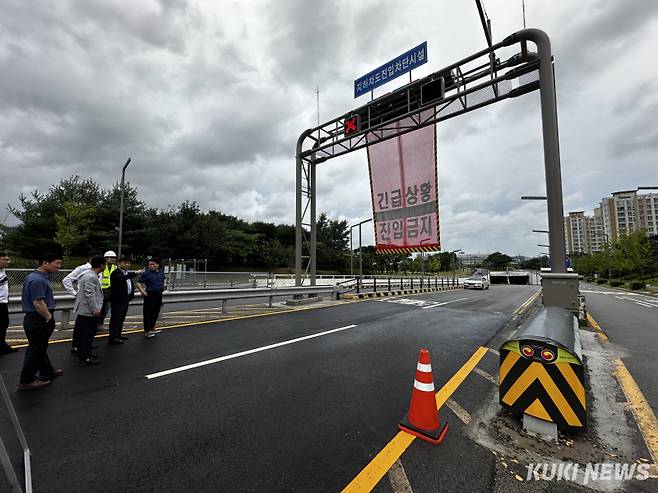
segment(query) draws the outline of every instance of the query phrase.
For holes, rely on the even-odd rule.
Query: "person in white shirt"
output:
[[[9,282],[5,270],[10,264],[10,257],[4,253],[0,253],[0,355],[7,354],[18,351],[16,349],[11,347],[6,341],[6,336],[9,323],[8,305],[9,289]]]
[[[77,296],[77,281],[81,278],[83,274],[91,269],[91,265],[89,260],[96,255],[90,252],[87,263],[78,266],[66,276],[65,276],[61,283],[67,292],[67,293],[73,296]]]

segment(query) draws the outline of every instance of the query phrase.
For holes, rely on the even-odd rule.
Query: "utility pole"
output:
[[[123,228],[124,203],[125,181],[125,173],[127,168],[131,162],[131,158],[129,157],[123,167],[122,172],[121,182],[120,189],[120,207],[119,230],[118,258],[121,258],[122,252]]]

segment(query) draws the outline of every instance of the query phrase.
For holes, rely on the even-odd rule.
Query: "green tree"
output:
[[[83,203],[77,204],[66,200],[63,205],[63,212],[55,214],[57,230],[53,240],[60,245],[65,258],[69,257],[77,246],[84,242],[89,235],[89,227],[92,220],[92,216],[95,212],[95,207]]]
[[[511,257],[500,252],[494,252],[488,256],[485,262],[492,270],[503,269],[509,266],[512,261]]]

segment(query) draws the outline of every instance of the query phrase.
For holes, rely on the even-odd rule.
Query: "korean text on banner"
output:
[[[436,155],[436,132],[435,125],[431,125],[382,142],[374,143],[368,147],[368,155],[375,228],[376,247],[377,253],[402,253],[440,251],[437,160]],[[412,120],[431,118],[431,111],[402,120],[397,123],[398,128],[410,125]],[[368,141],[372,141],[374,137],[369,133]]]

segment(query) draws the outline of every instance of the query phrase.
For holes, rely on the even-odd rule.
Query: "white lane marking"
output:
[[[434,308],[461,301],[469,299],[470,298],[462,298],[454,300],[453,300],[440,303],[435,303],[429,306],[422,307],[421,309],[427,309]]]
[[[225,361],[260,352],[288,345],[323,336],[335,333],[357,327],[355,324],[350,325],[334,329],[277,343],[252,349],[215,358],[166,370],[151,374],[146,375],[146,379],[153,379],[180,372],[204,366]]]
[[[647,307],[656,308],[658,307],[658,305],[654,304],[653,305],[654,301],[647,301],[643,299],[631,298],[633,297],[625,296],[615,296],[616,299],[623,300],[627,300],[635,303],[641,306]],[[658,299],[657,301],[654,303],[658,303]]]
[[[466,426],[471,422],[471,416],[464,408],[451,398],[446,400],[445,404]]]
[[[399,458],[398,458],[391,467],[388,472],[388,476],[392,489],[394,493],[413,493],[413,491],[405,471],[401,462]]]
[[[498,386],[498,382],[496,378],[487,372],[476,367],[473,371],[478,374],[492,383]]]

